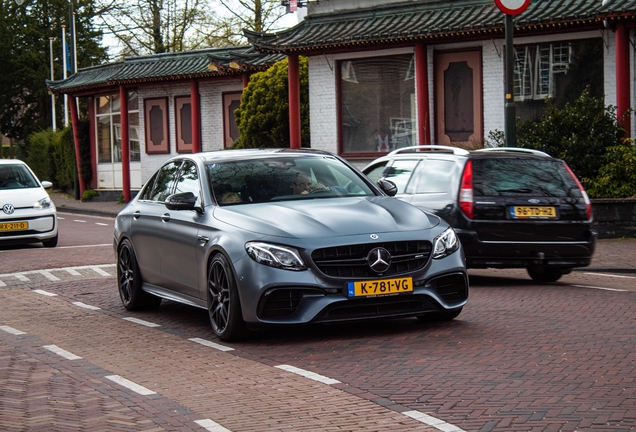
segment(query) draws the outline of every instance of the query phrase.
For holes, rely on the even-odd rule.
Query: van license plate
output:
[[[376,280],[349,282],[347,286],[348,297],[353,297],[376,296],[396,294],[412,292],[413,288],[412,277],[400,278]]]
[[[0,223],[0,231],[10,231],[27,230],[29,227],[28,222],[10,222],[8,223]]]
[[[516,219],[529,218],[556,218],[556,208],[552,206],[512,206],[510,209],[510,213],[511,217]]]

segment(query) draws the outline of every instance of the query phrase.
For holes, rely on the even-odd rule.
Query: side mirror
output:
[[[381,178],[377,183],[381,190],[390,196],[394,196],[397,194],[398,190],[396,184],[389,180],[387,180],[383,178]]]
[[[52,182],[48,181],[41,181],[41,184],[43,188],[47,189],[52,187]]]
[[[165,207],[170,210],[196,210],[200,212],[202,208],[196,207],[197,197],[191,192],[186,192],[182,193],[179,193],[168,196],[164,202]]]

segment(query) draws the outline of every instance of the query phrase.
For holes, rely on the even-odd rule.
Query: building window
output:
[[[339,65],[340,85],[340,105],[341,153],[348,154],[386,153],[391,150],[415,144],[415,110],[414,59],[413,55],[402,55],[341,61]]]
[[[180,96],[175,98],[175,113],[176,135],[176,149],[178,153],[192,153],[193,145],[192,120],[192,111],[191,96]]]
[[[165,154],[170,153],[168,129],[168,98],[157,98],[155,99],[144,99],[145,136],[146,150],[146,154]]]
[[[96,97],[96,119],[97,131],[98,163],[104,163],[121,162],[121,119],[119,94]],[[139,120],[138,93],[129,91],[128,96],[129,134],[130,158],[130,162],[140,162]]]
[[[515,47],[514,78],[514,93],[518,116],[525,120],[540,120],[546,98],[552,98],[557,106],[562,106],[577,99],[585,88],[589,87],[591,96],[603,96],[603,44],[601,38],[585,40],[522,46]]]
[[[242,92],[231,92],[227,93],[223,93],[224,139],[224,148],[230,148],[240,136],[240,134],[236,120],[235,112],[240,106]]]

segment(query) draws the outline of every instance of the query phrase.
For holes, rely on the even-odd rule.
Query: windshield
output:
[[[206,167],[210,184],[217,201],[221,206],[238,204],[305,199],[376,195],[373,191],[358,174],[333,156],[306,156],[290,157],[279,156],[211,164]]]
[[[39,187],[39,184],[35,178],[26,166],[17,164],[15,165],[0,165],[0,189],[12,189],[35,188]]]
[[[474,192],[476,196],[499,196],[524,194],[541,196],[576,197],[581,197],[580,190],[562,162],[556,160],[516,159],[485,159],[473,161],[474,179]]]

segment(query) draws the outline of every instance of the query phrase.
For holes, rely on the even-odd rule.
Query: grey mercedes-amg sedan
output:
[[[149,179],[135,198],[117,215],[114,236],[119,293],[124,306],[129,310],[158,308],[163,298],[207,309],[213,331],[221,341],[239,340],[250,330],[265,325],[300,324],[396,317],[447,320],[457,317],[468,300],[468,282],[463,251],[452,228],[440,218],[392,197],[397,189],[389,180],[375,185],[348,162],[333,154],[315,150],[285,149],[219,151],[177,156],[164,163]]]

